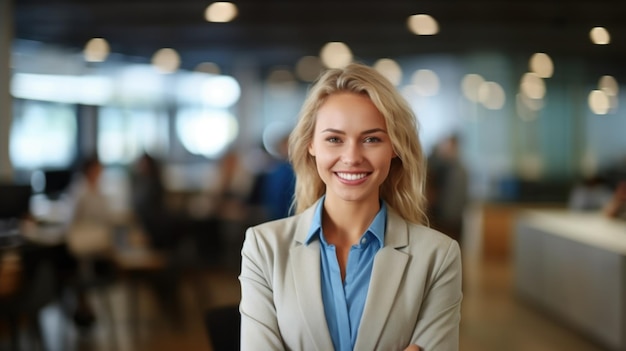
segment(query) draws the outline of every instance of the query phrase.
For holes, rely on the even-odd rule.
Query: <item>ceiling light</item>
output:
[[[589,106],[593,113],[599,115],[603,115],[607,114],[610,108],[610,100],[606,93],[601,90],[593,90],[588,97],[588,102]]]
[[[529,63],[529,67],[532,72],[536,73],[539,77],[544,78],[550,78],[553,74],[554,67],[551,58],[547,54],[543,53],[536,53],[531,56]]]
[[[105,39],[101,38],[93,38],[87,42],[84,51],[84,55],[85,61],[90,62],[101,62],[105,61],[110,51],[109,44]]]
[[[606,93],[607,95],[612,96],[618,96],[619,86],[616,80],[613,76],[607,75],[605,75],[600,78],[598,85],[598,88]]]
[[[461,85],[462,91],[464,96],[469,100],[475,102],[479,102],[478,91],[480,87],[485,81],[483,77],[477,74],[466,74],[462,80]]]
[[[388,79],[394,86],[398,86],[402,80],[402,70],[398,63],[390,58],[384,58],[379,60],[375,63],[373,67],[380,73]]]
[[[325,44],[320,53],[320,57],[324,65],[329,68],[341,68],[347,66],[351,62],[353,58],[352,53],[348,46],[341,42],[330,42]]]
[[[218,65],[212,62],[202,62],[196,66],[195,71],[198,72],[210,74],[218,75],[222,72],[221,71]]]
[[[494,82],[483,82],[479,88],[478,93],[479,100],[485,108],[492,110],[497,110],[501,109],[504,105],[506,98],[505,93],[503,89],[498,83]]]
[[[606,28],[602,27],[595,27],[591,29],[590,34],[591,41],[595,44],[600,45],[606,45],[610,43],[610,35]]]
[[[415,88],[416,93],[421,96],[435,96],[439,91],[440,86],[440,82],[438,76],[434,71],[426,69],[420,69],[413,73],[411,81]]]
[[[607,96],[609,100],[609,112],[616,112],[618,105],[619,89],[619,85],[616,79],[612,76],[608,75],[605,75],[600,78],[598,85],[598,89],[604,92]]]
[[[152,63],[155,68],[159,71],[163,73],[172,73],[176,71],[179,67],[180,63],[180,57],[177,52],[173,49],[169,48],[164,48],[157,51],[154,55],[152,59]]]
[[[434,35],[438,33],[439,29],[438,23],[432,16],[424,14],[416,14],[418,15],[413,15],[408,18],[408,26],[411,31],[415,34],[420,35]]]
[[[520,89],[523,94],[532,99],[541,99],[545,96],[546,92],[546,87],[544,82],[542,78],[535,73],[531,72],[526,72],[523,76],[520,83]]]
[[[207,7],[205,11],[205,19],[210,22],[229,22],[233,20],[237,16],[238,12],[237,7],[233,3],[227,2],[214,2]]]

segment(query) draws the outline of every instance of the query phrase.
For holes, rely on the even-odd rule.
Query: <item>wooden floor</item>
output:
[[[495,261],[491,262],[466,260],[465,265],[464,279],[465,279],[460,341],[462,351],[495,351],[499,350],[514,351],[599,351],[605,349],[563,325],[556,319],[551,317],[543,311],[520,300],[514,295],[512,270],[509,262]]]
[[[209,307],[236,304],[239,300],[240,294],[236,269],[214,268],[188,275],[181,286],[182,323],[174,323],[163,315],[149,289],[138,284],[139,302],[134,316],[128,305],[131,285],[123,280],[90,296],[98,314],[96,325],[88,332],[79,332],[56,304],[47,306],[41,316],[45,341],[49,351],[101,350],[106,351],[149,351],[183,350],[210,351],[211,347],[203,323],[203,312]],[[461,351],[468,351],[552,351],[556,350],[579,351],[598,351],[603,349],[532,307],[518,300],[513,294],[511,264],[505,261],[486,262],[478,256],[469,254],[464,257],[464,297],[461,330]],[[22,350],[37,350],[30,334],[24,331],[21,342]],[[0,335],[0,350],[9,350],[6,335]],[[111,313],[107,313],[107,297],[112,303]]]

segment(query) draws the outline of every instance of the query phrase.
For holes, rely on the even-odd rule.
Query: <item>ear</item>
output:
[[[314,152],[312,144],[309,144],[308,151],[311,156],[315,157],[315,152]]]

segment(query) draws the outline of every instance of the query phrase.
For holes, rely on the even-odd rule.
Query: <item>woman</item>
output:
[[[71,219],[67,239],[67,244],[70,252],[77,261],[77,279],[76,284],[77,304],[73,318],[77,326],[86,328],[92,326],[95,321],[95,316],[88,297],[88,287],[102,278],[109,278],[113,271],[112,263],[109,258],[112,248],[112,234],[116,221],[109,200],[101,189],[101,182],[103,171],[103,166],[97,156],[93,155],[85,159],[70,186],[69,194],[71,203]]]
[[[321,76],[308,95],[297,124],[290,138],[290,158],[296,174],[295,216],[267,223],[248,229],[242,251],[241,290],[241,350],[371,350],[458,350],[461,299],[461,263],[459,246],[454,240],[425,226],[424,203],[425,162],[418,137],[415,117],[407,104],[389,82],[372,68],[358,64],[352,64],[343,69],[331,69]]]

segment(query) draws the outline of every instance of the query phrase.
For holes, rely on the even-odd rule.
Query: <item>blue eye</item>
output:
[[[330,137],[326,139],[328,142],[333,143],[339,143],[340,141],[340,139],[336,137]]]
[[[381,141],[381,139],[377,137],[369,137],[365,138],[364,142],[367,143],[376,143]]]

